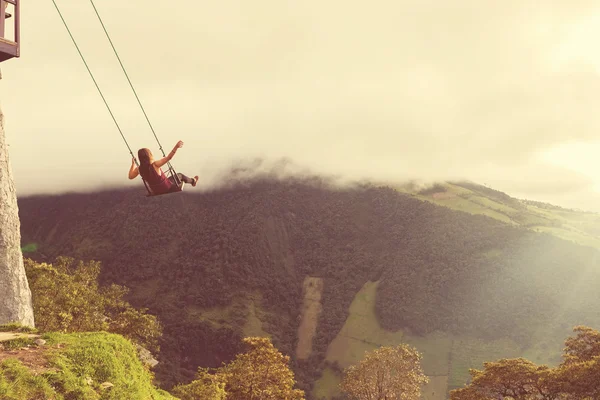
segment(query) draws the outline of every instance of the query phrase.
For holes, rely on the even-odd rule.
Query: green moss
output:
[[[37,329],[26,326],[24,326],[19,323],[8,323],[10,324],[6,324],[0,325],[0,332],[22,332],[33,333],[37,332]]]
[[[48,344],[39,350],[47,361],[47,370],[38,375],[34,375],[15,359],[7,360],[0,365],[0,398],[25,400],[46,398],[63,399],[107,399],[175,399],[165,391],[156,389],[153,385],[151,372],[144,367],[139,359],[135,348],[130,341],[119,335],[102,332],[72,334],[49,333],[43,336]],[[109,382],[114,386],[104,389],[100,386],[105,382]]]
[[[34,345],[34,340],[28,337],[20,337],[13,339],[2,342],[2,348],[5,350],[12,350],[30,346]]]
[[[7,359],[0,363],[0,398],[4,400],[17,400],[52,399],[61,400],[65,398],[61,395],[57,394],[48,381],[43,375],[35,375],[17,359]]]

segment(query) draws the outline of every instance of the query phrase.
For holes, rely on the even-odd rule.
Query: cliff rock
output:
[[[0,324],[12,322],[18,322],[24,325],[34,327],[34,321],[31,292],[26,277],[21,249],[21,235],[16,192],[13,180],[4,130],[4,117],[0,109]]]

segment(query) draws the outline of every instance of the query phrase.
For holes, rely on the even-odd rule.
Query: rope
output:
[[[53,3],[64,25],[76,48],[82,60],[90,75],[112,118],[131,155],[134,160],[135,158],[135,162],[139,167],[137,160],[134,155],[116,119],[109,106],[90,69],[74,38],[55,0],[52,0]]]
[[[126,70],[110,37],[104,24],[102,19],[99,14],[93,0],[89,0],[98,18],[114,52],[134,94],[142,111],[155,138],[164,157],[166,156],[161,144],[150,121],[142,104],[132,83]]]

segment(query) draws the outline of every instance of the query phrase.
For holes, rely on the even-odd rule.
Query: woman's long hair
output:
[[[146,165],[150,164],[150,159],[151,161],[152,154],[150,150],[146,148],[143,148],[138,150],[138,158],[140,162],[140,166],[142,165]]]

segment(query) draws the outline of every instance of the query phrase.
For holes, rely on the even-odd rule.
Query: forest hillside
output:
[[[598,256],[600,216],[514,198],[484,186],[461,182],[443,183],[425,189],[412,185],[333,188],[320,179],[279,179],[259,178],[204,192],[192,189],[180,193],[148,198],[138,189],[23,197],[19,201],[23,249],[28,257],[40,261],[53,261],[58,255],[102,262],[101,282],[121,284],[131,289],[127,300],[157,316],[165,328],[155,372],[163,388],[191,381],[199,366],[216,367],[235,357],[244,336],[269,336],[284,354],[290,355],[299,386],[311,398],[331,398],[336,395],[341,369],[361,359],[365,351],[383,344],[409,343],[423,353],[423,368],[431,380],[423,396],[430,399],[445,399],[450,389],[463,386],[469,378],[468,369],[493,359],[523,355],[535,362],[559,363],[563,341],[574,326],[583,324],[596,328],[600,325],[600,299],[596,294],[600,279]]]

